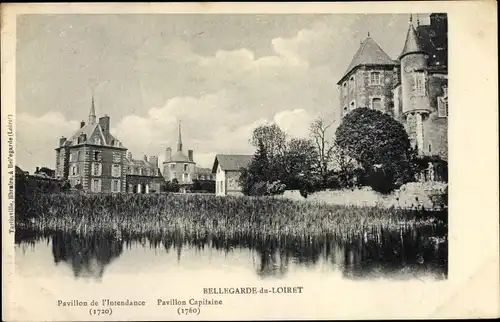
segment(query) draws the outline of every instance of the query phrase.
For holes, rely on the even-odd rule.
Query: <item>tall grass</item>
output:
[[[262,198],[250,197],[216,197],[212,195],[106,194],[37,194],[31,196],[29,200],[18,200],[16,210],[16,224],[18,229],[26,229],[38,231],[75,231],[86,233],[101,231],[126,232],[127,234],[170,233],[174,232],[194,236],[201,236],[211,234],[228,236],[249,235],[265,238],[289,236],[307,239],[331,234],[347,239],[365,233],[375,234],[382,230],[397,231],[403,229],[410,229],[420,226],[441,226],[446,223],[446,212],[427,212],[398,209],[387,209],[372,207],[339,206],[288,200],[269,197]]]

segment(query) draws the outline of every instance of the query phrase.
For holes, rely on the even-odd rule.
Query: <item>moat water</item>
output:
[[[87,300],[107,298],[124,300],[135,295],[156,304],[158,297],[165,299],[183,298],[180,294],[205,296],[203,288],[263,287],[276,290],[280,287],[303,287],[302,291],[311,293],[314,286],[319,290],[325,287],[333,290],[346,283],[359,283],[379,281],[433,283],[447,280],[448,273],[448,247],[446,227],[427,227],[408,231],[390,232],[381,231],[378,235],[364,234],[349,241],[344,241],[331,236],[315,239],[274,239],[260,240],[248,235],[230,239],[223,236],[184,237],[174,234],[167,236],[130,236],[125,233],[121,234],[106,233],[82,235],[74,232],[54,232],[41,235],[28,232],[16,233],[15,260],[15,274],[18,282],[16,299],[42,301],[57,308],[57,301]],[[70,314],[76,309],[66,308],[65,314]],[[120,314],[125,314],[130,308],[122,308]],[[215,295],[223,298],[230,295]]]

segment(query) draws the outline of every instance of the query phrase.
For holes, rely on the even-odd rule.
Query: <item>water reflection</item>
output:
[[[121,255],[123,250],[123,242],[113,234],[107,233],[88,235],[81,235],[74,233],[57,232],[51,237],[52,243],[52,251],[55,264],[64,263],[71,266],[73,273],[75,277],[90,277],[98,280],[102,278],[105,266],[109,265],[113,260]]]
[[[255,273],[262,278],[287,276],[291,265],[307,268],[314,268],[321,262],[336,270],[341,271],[344,277],[350,279],[358,279],[378,277],[393,278],[416,278],[423,275],[443,278],[447,278],[447,252],[446,227],[433,227],[403,230],[396,232],[377,229],[346,240],[341,240],[332,236],[325,236],[321,238],[292,238],[284,236],[279,238],[261,238],[251,235],[203,235],[187,236],[179,233],[167,234],[132,235],[125,232],[117,233],[96,233],[83,235],[75,232],[49,232],[42,234],[24,231],[16,233],[16,243],[21,244],[27,243],[35,246],[44,240],[51,241],[53,260],[56,265],[63,263],[70,266],[76,278],[90,278],[99,280],[103,277],[106,267],[115,260],[119,266],[120,261],[116,259],[130,247],[138,246],[146,250],[164,249],[168,252],[175,252],[178,265],[183,263],[183,250],[195,249],[200,256],[211,250],[222,253],[236,253],[250,250],[252,263],[241,263],[254,267]]]

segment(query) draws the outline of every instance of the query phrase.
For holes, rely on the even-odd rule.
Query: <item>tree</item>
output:
[[[287,145],[287,135],[277,124],[267,124],[261,125],[254,129],[250,141],[258,150],[261,144],[267,155],[268,169],[268,177],[266,177],[268,181],[273,181],[281,179],[284,175],[285,159],[284,161]]]
[[[313,142],[311,140],[298,138],[293,138],[288,142],[285,157],[285,171],[286,175],[282,180],[289,189],[299,189],[304,186],[306,181],[311,182],[311,185],[316,186],[318,181],[318,162],[317,164],[318,157],[316,149]]]
[[[372,189],[381,184],[375,184],[373,180],[380,181],[382,176],[389,184],[390,190],[414,179],[414,174],[412,163],[414,156],[414,152],[411,147],[409,138],[402,124],[395,120],[389,115],[376,110],[365,108],[358,108],[345,116],[341,124],[336,131],[336,143],[347,155],[355,160],[359,163],[366,173],[376,173],[377,175],[372,177]],[[383,188],[383,192],[387,192],[387,188]]]
[[[240,184],[243,188],[243,193],[246,195],[252,195],[252,189],[257,185],[269,181],[270,173],[269,161],[266,148],[262,139],[259,139],[257,144],[258,148],[254,155],[252,160],[247,168],[242,170],[239,180]]]
[[[327,133],[328,129],[332,126],[333,122],[327,124],[323,118],[319,117],[310,125],[310,133],[311,137],[314,142],[316,148],[317,162],[317,167],[321,176],[322,186],[326,187],[328,179],[328,175],[329,169],[328,165],[332,158],[333,147],[333,143],[332,139],[328,137]]]
[[[342,149],[335,141],[332,148],[332,161],[334,165],[334,173],[336,176],[336,183],[342,188],[349,188],[359,183],[360,170],[358,165],[354,159],[347,154],[346,150]]]

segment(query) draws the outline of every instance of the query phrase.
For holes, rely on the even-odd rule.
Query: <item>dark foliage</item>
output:
[[[400,186],[405,183],[413,180],[415,176],[415,170],[412,164],[415,155],[410,143],[408,135],[402,124],[396,121],[389,115],[376,110],[365,108],[358,108],[345,116],[336,133],[336,144],[361,165],[366,174],[365,180],[373,189],[384,193]]]

